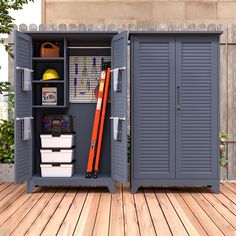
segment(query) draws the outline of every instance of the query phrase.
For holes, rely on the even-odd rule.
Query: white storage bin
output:
[[[74,149],[63,149],[54,151],[51,149],[42,149],[40,150],[41,154],[41,162],[44,163],[69,163],[73,161],[74,159]]]
[[[52,164],[42,164],[40,165],[41,169],[41,173],[42,177],[71,177],[74,171],[74,165],[72,164],[61,164],[57,166],[55,166]]]
[[[41,136],[40,134],[41,142],[41,147],[44,148],[71,148],[73,146],[74,142],[74,134],[68,135],[52,136],[53,135],[43,134]]]

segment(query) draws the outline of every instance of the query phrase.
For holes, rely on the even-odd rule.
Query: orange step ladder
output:
[[[110,72],[111,68],[107,68],[106,76],[105,89],[103,102],[102,109],[100,125],[99,129],[98,140],[97,148],[96,153],[95,163],[93,175],[93,178],[97,178],[99,168],[99,164],[101,151],[102,142],[104,126],[105,121],[106,109],[109,92],[110,78]]]
[[[86,178],[90,178],[92,177],[93,169],[95,154],[96,154],[97,142],[99,128],[101,115],[102,104],[103,102],[104,91],[106,79],[106,69],[102,70],[100,79],[99,84],[98,97],[96,109],[94,119],[92,135],[91,140],[89,153],[87,167],[86,174]]]

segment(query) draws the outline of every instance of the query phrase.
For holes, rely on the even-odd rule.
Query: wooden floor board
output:
[[[26,194],[26,184],[17,185],[0,183],[0,235],[4,236],[9,235],[13,236],[30,235],[36,236],[41,235],[52,236],[56,235],[61,236],[79,235],[108,236],[108,235],[147,236],[157,235],[164,236],[172,235],[176,236],[193,235],[199,235],[203,236],[210,235],[236,235],[236,183],[222,183],[220,189],[220,194],[214,194],[207,188],[201,187],[185,188],[141,188],[137,194],[131,194],[129,185],[125,186],[117,185],[117,189],[115,194],[110,194],[106,188],[37,188],[33,194]]]
[[[3,229],[7,236],[8,235],[9,235],[20,222],[24,217],[31,209],[43,195],[45,193],[42,191],[38,192],[37,192],[31,195],[30,198],[21,205],[14,214],[9,217],[4,223],[2,226]]]
[[[229,223],[230,224],[236,229],[236,216],[224,205],[216,198],[209,192],[205,193],[203,188],[199,188],[198,190],[213,207],[226,219]]]
[[[23,184],[19,186],[15,189],[6,197],[2,200],[0,202],[0,214],[7,208],[17,199],[24,193],[26,192],[26,186],[27,185]]]
[[[89,192],[84,205],[78,222],[75,229],[74,234],[75,235],[92,235],[92,233],[96,219],[97,213],[97,211],[101,195],[101,191],[99,191],[98,189],[93,192],[91,191]]]
[[[230,225],[228,221],[225,220],[222,216],[201,194],[197,192],[196,192],[191,193],[191,194],[195,200],[202,208],[212,220],[217,227],[221,230],[224,235],[229,235],[236,234],[236,232],[234,228]]]
[[[191,211],[188,206],[184,201],[179,194],[180,193],[173,193],[170,191],[168,191],[166,192],[168,197],[175,209],[186,229],[190,236],[191,235],[207,235],[206,231],[204,229],[196,217]]]
[[[185,228],[177,214],[174,208],[168,198],[166,194],[162,189],[157,189],[159,190],[155,190],[156,195],[162,209],[165,215],[171,231],[172,231],[172,234],[177,236],[177,235],[181,236],[188,235],[188,234]]]
[[[60,227],[60,226],[64,219],[71,205],[76,194],[76,191],[74,190],[69,190],[65,195],[54,213],[51,217],[41,235],[44,236],[48,236],[48,235],[52,236],[56,235]]]
[[[85,201],[87,197],[88,191],[89,190],[85,189],[83,190],[79,190],[76,195],[67,214],[60,227],[59,231],[57,235],[60,236],[68,235],[72,235],[74,231],[79,218],[84,205]]]
[[[50,200],[50,201],[47,206],[41,213],[35,221],[34,223],[29,229],[26,234],[27,235],[31,235],[33,236],[40,235],[44,229],[51,217],[56,210],[58,206],[62,200],[66,192],[66,189],[60,189]]]
[[[93,231],[93,235],[95,236],[104,235],[102,236],[107,236],[109,233],[110,212],[111,208],[111,194],[106,190],[101,193],[101,196],[97,212],[96,220]]]
[[[120,236],[124,235],[124,223],[123,206],[122,189],[121,185],[118,185],[118,188],[115,194],[112,195],[111,204],[110,218],[109,229],[109,235],[111,236],[116,235],[120,235]]]
[[[204,228],[208,235],[223,235],[223,234],[211,219],[202,208],[195,200],[190,193],[186,192],[182,193],[180,193],[181,196],[184,200],[187,205],[188,205],[192,212],[196,217]]]
[[[32,225],[37,218],[41,213],[43,210],[47,205],[50,200],[54,195],[56,190],[55,189],[51,189],[47,191],[31,209],[29,213],[23,218],[19,225],[15,228],[11,234],[13,236],[25,235],[25,234]]]
[[[158,202],[155,194],[152,189],[146,189],[144,190],[146,201],[148,205],[152,220],[155,228],[156,234],[162,236],[162,235],[166,235],[167,236],[172,235],[168,224],[166,220],[165,216]]]
[[[231,200],[233,204],[236,204],[236,195],[233,193],[235,192],[233,192],[229,189],[223,185],[221,185],[220,191],[229,199]]]
[[[135,235],[133,236],[140,235],[140,233],[138,223],[137,214],[135,206],[134,198],[133,194],[130,194],[130,187],[128,186],[124,186],[123,189],[123,196],[124,214],[124,221],[125,235]]]
[[[17,186],[13,184],[9,184],[11,185],[7,186],[4,190],[0,192],[0,202],[2,200],[7,196],[9,196],[7,195],[13,191],[13,190],[17,188]]]
[[[9,183],[1,183],[0,188],[0,192],[1,192],[11,184]]]
[[[230,190],[235,194],[236,194],[236,189],[234,185],[235,184],[231,184],[227,182],[223,183],[223,185],[224,186]],[[236,195],[235,196],[236,198]]]
[[[135,204],[137,212],[138,219],[140,232],[141,235],[150,235],[148,236],[156,235],[156,233],[153,221],[152,220],[148,205],[145,198],[143,191],[140,189],[135,195],[134,193]]]

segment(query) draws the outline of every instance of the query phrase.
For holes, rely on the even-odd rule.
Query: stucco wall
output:
[[[152,0],[88,0],[90,1],[82,0],[42,0],[42,23],[52,24],[53,23],[58,24],[63,23],[68,24],[73,23],[77,24],[82,23],[86,24],[104,22],[106,25],[111,23],[118,24],[126,24],[161,23],[176,24],[187,23],[185,24],[194,23],[198,24],[203,23],[207,24],[211,23],[220,24],[227,24],[236,23],[236,1],[222,0],[171,0],[173,1],[163,0],[156,1]]]

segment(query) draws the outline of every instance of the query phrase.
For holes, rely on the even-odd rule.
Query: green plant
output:
[[[33,2],[33,0],[1,0],[0,3],[0,34],[10,34],[13,28],[13,24],[14,18],[10,15],[10,11],[15,10],[20,10],[22,9],[24,4],[28,4],[29,2]],[[12,48],[3,38],[0,38],[0,44],[2,44],[5,48],[5,49],[9,54],[12,58],[13,57]]]
[[[14,110],[14,92],[11,92],[10,89],[10,85],[12,85],[8,82],[0,82],[0,94],[9,98],[7,100],[8,107],[8,111],[13,118]]]
[[[227,132],[223,131],[220,131],[220,166],[222,167],[226,167],[228,162],[228,159],[227,161],[225,151],[226,149],[226,144],[228,137],[228,136]]]
[[[14,120],[10,119],[12,120],[1,120],[0,127],[0,162],[7,163],[13,163],[14,161]]]

